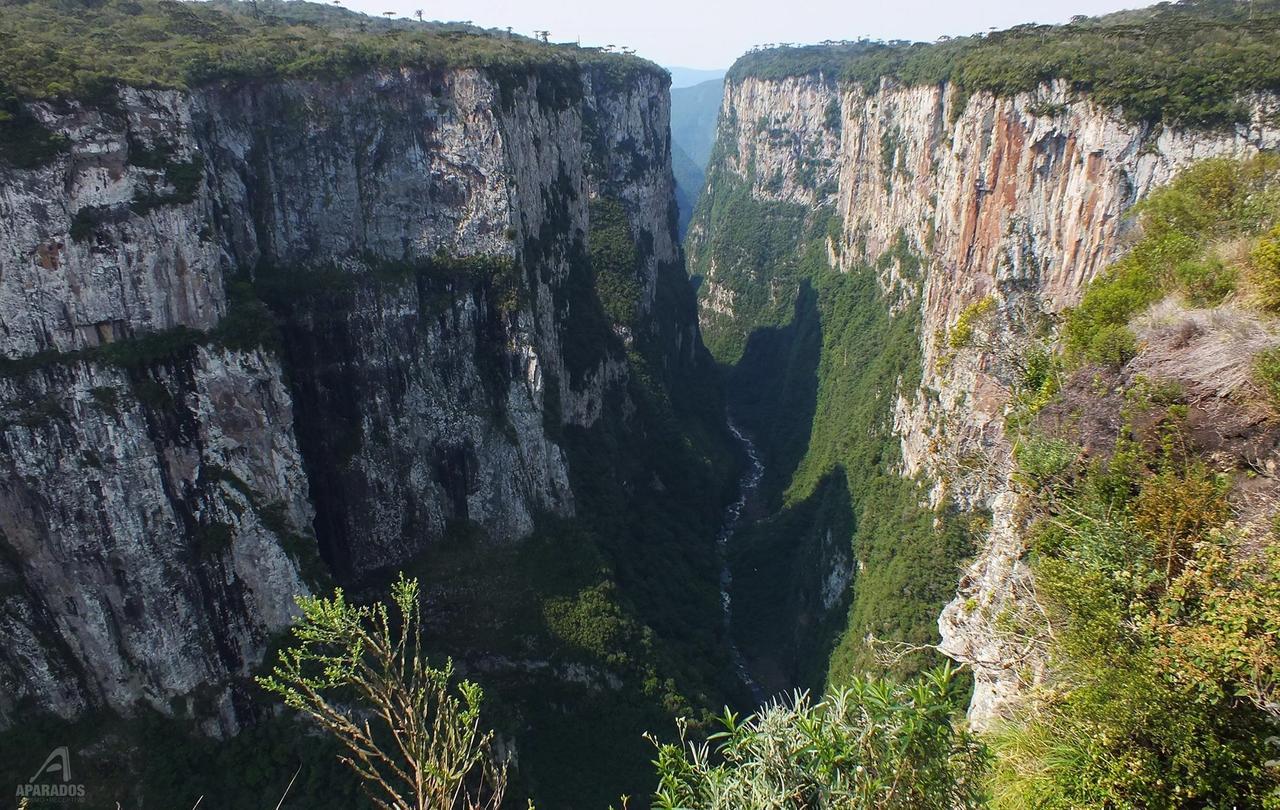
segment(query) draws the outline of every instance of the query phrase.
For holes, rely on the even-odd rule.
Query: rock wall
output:
[[[939,622],[944,652],[973,666],[978,684],[969,716],[982,728],[1037,670],[1035,649],[1012,648],[992,627],[993,618],[1028,589],[1016,500],[1008,484],[1009,450],[1002,430],[1015,344],[1044,317],[1078,302],[1086,285],[1123,249],[1129,224],[1124,211],[1193,161],[1219,155],[1239,156],[1280,146],[1279,103],[1273,96],[1250,98],[1251,122],[1222,132],[1135,124],[1056,83],[1008,98],[979,93],[965,98],[951,85],[904,86],[885,78],[873,91],[814,76],[777,80],[742,78],[727,85],[721,119],[720,166],[750,184],[755,199],[801,204],[838,223],[827,231],[830,264],[843,271],[866,264],[877,268],[887,307],[918,308],[924,373],[920,391],[899,391],[893,418],[903,449],[903,474],[930,480],[933,500],[991,513],[991,528]],[[703,318],[731,316],[740,290],[712,262],[699,298]],[[967,308],[990,297],[992,310],[974,347],[956,351],[946,335]],[[694,226],[692,250],[705,238]]]
[[[653,309],[660,271],[679,262],[669,153],[667,77],[655,68],[624,72],[558,65],[511,79],[474,70],[369,72],[341,80],[254,82],[210,86],[186,92],[122,88],[107,102],[28,105],[38,120],[67,139],[66,152],[37,170],[0,167],[0,628],[0,668],[13,688],[0,697],[0,724],[33,710],[69,717],[99,706],[127,713],[136,702],[203,718],[211,731],[233,731],[248,711],[241,683],[293,615],[293,596],[330,577],[353,582],[411,559],[458,521],[479,523],[498,542],[527,535],[538,512],[573,513],[566,458],[552,437],[561,423],[590,424],[628,372],[621,340],[634,327],[696,337],[696,324]],[[594,293],[581,265],[590,229],[588,200],[601,194],[621,201],[639,249],[640,316],[582,360],[565,348]]]

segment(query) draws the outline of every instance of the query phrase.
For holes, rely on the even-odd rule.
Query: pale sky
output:
[[[640,55],[667,66],[722,69],[755,44],[783,42],[812,43],[827,39],[855,39],[862,35],[877,39],[932,40],[941,35],[962,35],[1029,22],[1048,23],[1065,22],[1074,14],[1093,15],[1151,4],[1156,0],[967,0],[813,0],[805,3],[786,0],[743,0],[731,3],[707,0],[489,0],[344,0],[345,7],[377,15],[390,10],[407,17],[420,8],[428,19],[452,21],[468,20],[486,27],[509,27],[528,36],[536,29],[549,29],[553,41],[580,41],[585,45],[611,44],[634,47]]]

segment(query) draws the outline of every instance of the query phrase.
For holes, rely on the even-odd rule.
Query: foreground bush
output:
[[[948,666],[923,675],[907,687],[886,681],[859,679],[814,704],[806,694],[797,695],[791,706],[775,702],[744,721],[727,712],[722,720],[725,729],[705,744],[661,745],[657,761],[660,783],[653,806],[666,809],[711,810],[853,808],[937,810],[977,807],[982,803],[981,776],[985,763],[985,749],[968,733],[955,727],[953,719],[961,690],[955,672]]]
[[[1047,674],[989,741],[995,754],[992,782],[994,808],[1280,807],[1277,726],[1280,680],[1280,541],[1258,525],[1247,531],[1233,522],[1230,476],[1213,472],[1186,450],[1191,444],[1183,425],[1185,405],[1160,407],[1137,396],[1110,459],[1089,462],[1073,458],[1066,472],[1038,485],[1031,558],[1046,627],[1023,629],[1046,637],[1050,656]],[[1135,423],[1156,427],[1139,442]]]
[[[332,598],[304,597],[297,599],[303,616],[292,632],[298,644],[282,651],[272,675],[258,680],[263,687],[283,698],[285,704],[312,717],[348,750],[341,760],[359,775],[362,786],[376,806],[388,810],[492,810],[501,806],[506,782],[506,769],[491,753],[492,732],[482,732],[478,715],[483,695],[479,686],[466,680],[454,684],[451,661],[439,669],[426,662],[420,642],[419,582],[401,577],[392,589],[395,617],[384,603],[358,607],[347,602],[340,588]]]

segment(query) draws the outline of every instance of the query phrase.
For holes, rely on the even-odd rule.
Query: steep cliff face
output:
[[[137,701],[194,711],[223,728],[235,728],[238,696],[220,687],[228,675],[244,675],[261,656],[267,634],[291,621],[293,594],[306,592],[301,570],[314,556],[314,539],[308,539],[312,514],[302,463],[291,429],[292,403],[277,360],[260,352],[192,346],[145,367],[121,368],[85,361],[51,366],[3,381],[5,485],[2,496],[5,595],[4,634],[12,643],[3,663],[6,672],[5,719],[18,709],[41,708],[69,718],[98,705],[127,710]]]
[[[890,462],[901,476],[923,480],[932,506],[979,515],[976,555],[939,621],[944,652],[974,667],[977,684],[970,718],[981,727],[1036,669],[1034,650],[1009,648],[991,624],[1026,591],[1016,498],[1008,486],[1010,459],[1003,423],[1018,342],[1046,327],[1052,314],[1078,302],[1086,284],[1124,249],[1128,208],[1193,161],[1212,156],[1241,156],[1280,146],[1276,98],[1262,95],[1245,98],[1250,120],[1231,129],[1205,130],[1135,124],[1059,82],[1011,96],[960,93],[953,85],[904,86],[886,77],[873,90],[813,75],[767,80],[746,76],[728,84],[721,122],[719,171],[732,182],[749,188],[753,201],[806,213],[813,239],[825,246],[825,263],[845,274],[874,272],[886,309],[916,323],[917,359],[899,371],[895,392],[874,392],[900,443],[900,456]],[[694,268],[704,275],[699,311],[710,336],[766,323],[773,300],[792,301],[804,281],[796,273],[763,273],[753,263],[715,246],[707,216],[694,226],[690,251]],[[767,285],[771,301],[751,300],[752,290]],[[976,333],[969,323],[985,315]]]
[[[327,575],[352,583],[417,556],[455,525],[478,524],[495,543],[524,537],[539,514],[574,514],[561,426],[591,426],[628,379],[627,346],[643,338],[662,343],[671,366],[696,365],[699,342],[692,312],[654,307],[660,296],[680,296],[667,120],[666,76],[657,70],[558,64],[546,70],[372,70],[343,79],[216,84],[189,91],[119,89],[104,102],[27,103],[29,113],[65,140],[65,150],[37,169],[0,166],[0,348],[5,358],[0,388],[0,527],[6,684],[0,720],[34,708],[69,717],[96,706],[127,712],[136,702],[213,719],[210,729],[233,730],[244,715],[240,680],[259,663],[270,637],[291,621],[293,596]],[[619,204],[636,251],[627,321],[601,320],[590,260],[591,200]]]

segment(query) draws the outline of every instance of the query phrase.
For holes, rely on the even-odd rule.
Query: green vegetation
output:
[[[965,94],[983,91],[1004,95],[1033,90],[1046,81],[1061,79],[1105,106],[1119,106],[1130,120],[1218,127],[1242,121],[1246,113],[1238,97],[1255,91],[1280,91],[1280,67],[1272,56],[1280,47],[1280,4],[1275,0],[1241,3],[1230,0],[1190,0],[1096,18],[1081,18],[1063,26],[1023,25],[1003,31],[928,44],[920,43],[859,41],[826,46],[785,47],[754,52],[739,59],[728,74],[732,82],[748,76],[770,79],[815,74],[875,88],[884,76],[912,85],[952,82]]]
[[[1199,163],[1180,174],[1170,185],[1157,191],[1135,207],[1132,214],[1141,218],[1142,236],[1132,249],[1087,289],[1081,304],[1067,314],[1063,335],[1069,358],[1119,366],[1137,352],[1136,342],[1127,325],[1132,318],[1168,294],[1177,292],[1193,306],[1215,306],[1246,282],[1256,291],[1250,294],[1265,308],[1274,308],[1277,273],[1274,236],[1268,235],[1280,220],[1280,156],[1265,153],[1249,160],[1211,159]],[[1240,241],[1256,244],[1251,251],[1239,249]]]
[[[1253,366],[1255,380],[1269,398],[1273,407],[1280,411],[1280,348],[1263,351],[1255,356]]]
[[[419,582],[401,575],[391,589],[394,614],[383,601],[362,607],[349,603],[339,588],[332,597],[297,597],[301,617],[291,630],[295,645],[281,650],[271,674],[257,679],[260,686],[279,697],[287,706],[308,716],[346,749],[341,760],[359,776],[361,786],[376,805],[391,808],[458,808],[462,810],[496,810],[503,804],[507,765],[493,754],[493,732],[481,731],[480,710],[484,691],[470,680],[455,681],[451,660],[436,668],[429,663],[423,648]]]
[[[777,808],[781,810],[835,810],[839,808],[875,808],[882,810],[945,810],[981,807],[985,749],[969,734],[955,729],[952,719],[965,690],[951,669],[945,668],[925,674],[909,687],[885,681],[856,678],[847,686],[836,688],[815,704],[806,694],[797,695],[791,704],[774,703],[743,721],[727,711],[720,721],[724,730],[713,735],[715,758],[708,744],[659,745],[657,764],[660,780],[653,807],[665,810],[715,810],[721,808]]]
[[[947,337],[947,345],[952,351],[970,347],[972,343],[977,322],[992,311],[995,306],[995,300],[993,296],[987,296],[967,306],[958,317]]]
[[[625,544],[642,535],[639,531],[618,539],[601,535],[595,516],[584,519],[541,519],[532,537],[514,547],[496,543],[473,525],[455,525],[447,538],[412,564],[411,570],[431,586],[427,596],[436,606],[425,640],[432,655],[512,662],[507,666],[485,668],[473,676],[487,690],[486,723],[518,741],[520,760],[509,793],[533,797],[543,807],[602,808],[623,792],[638,796],[652,790],[653,779],[643,733],[648,729],[670,737],[676,716],[704,717],[715,704],[709,690],[722,654],[700,628],[691,628],[673,645],[656,630],[668,628],[680,610],[708,612],[715,607],[714,593],[689,580],[688,561],[675,557],[674,538],[645,553],[671,554],[678,583],[670,589],[669,616],[658,615],[646,590],[661,587],[653,578],[637,581]],[[704,663],[684,656],[700,649]]]
[[[1276,225],[1268,234],[1258,241],[1251,256],[1254,273],[1252,277],[1258,305],[1269,312],[1280,312],[1280,225]]]
[[[702,196],[694,219],[703,225],[706,243],[690,246],[690,275],[707,281],[712,259],[731,270],[737,280],[751,280],[756,283],[737,283],[732,286],[734,313],[730,316],[712,314],[704,329],[707,347],[720,363],[732,363],[741,358],[750,332],[755,325],[784,323],[788,318],[801,277],[797,262],[806,214],[801,207],[780,203],[753,200],[749,185],[739,181],[718,165],[717,157],[712,156],[711,193]],[[774,294],[772,285],[782,294]]]
[[[67,143],[65,139],[50,132],[22,105],[14,92],[0,83],[0,158],[17,168],[30,169],[46,164],[65,149]]]
[[[1280,659],[1274,636],[1280,626],[1280,539],[1272,510],[1251,514],[1253,472],[1238,451],[1242,437],[1207,433],[1196,425],[1195,405],[1180,382],[1099,369],[1086,363],[1119,365],[1139,350],[1126,326],[1133,315],[1172,291],[1203,307],[1236,295],[1236,302],[1265,307],[1270,242],[1280,210],[1280,159],[1268,154],[1247,161],[1208,160],[1190,168],[1139,206],[1144,231],[1129,253],[1089,286],[1080,308],[1067,314],[1065,356],[1042,352],[1029,359],[1006,426],[1014,437],[1019,482],[1033,495],[1025,500],[1038,615],[1009,618],[1001,631],[1045,640],[1048,675],[993,733],[992,807],[1006,808],[1280,807],[1280,781],[1275,732]],[[1280,360],[1271,348],[1250,358],[1257,386],[1273,400],[1280,392]],[[1211,275],[1232,280],[1225,294],[1202,282]],[[1115,383],[1098,384],[1099,375],[1118,373],[1124,396],[1115,396]]]
[[[589,254],[594,276],[594,287],[606,314],[615,324],[630,325],[635,321],[642,292],[640,285],[641,258],[624,210],[620,202],[607,196],[591,201],[590,210]]]
[[[1032,531],[1033,564],[1046,626],[1021,629],[1049,635],[1051,677],[994,737],[994,806],[1014,808],[1073,807],[1275,806],[1280,774],[1273,762],[1274,694],[1280,663],[1272,635],[1280,625],[1280,583],[1275,562],[1280,546],[1274,536],[1249,539],[1230,523],[1230,477],[1208,471],[1184,429],[1185,405],[1162,405],[1142,395],[1132,397],[1114,453],[1091,462],[1062,439],[1039,440],[1040,450],[1019,453],[1018,462],[1035,485],[1037,518]]]
[[[169,0],[31,0],[0,6],[0,73],[10,93],[26,98],[99,98],[118,82],[143,87],[189,87],[213,81],[289,77],[318,78],[346,76],[369,68],[412,66],[435,69],[472,67],[490,70],[502,83],[523,82],[535,70],[551,85],[558,71],[578,72],[584,66],[600,72],[604,80],[620,81],[637,72],[665,77],[665,72],[645,60],[566,45],[544,45],[533,40],[469,26],[382,20],[306,2],[246,2],[186,3]]]
[[[65,745],[70,749],[76,781],[86,785],[86,807],[149,806],[190,809],[202,795],[201,807],[273,807],[288,792],[284,808],[293,805],[321,810],[373,810],[356,781],[337,765],[338,745],[293,717],[273,716],[268,694],[255,689],[247,701],[261,710],[263,720],[233,736],[221,739],[208,736],[188,714],[187,705],[206,716],[215,709],[206,694],[176,701],[174,718],[141,707],[130,719],[108,714],[88,715],[72,723],[53,717],[35,717],[0,734],[0,777],[9,785],[25,784],[50,750]],[[297,779],[288,787],[296,771]]]
[[[705,325],[707,343],[727,369],[731,410],[762,451],[767,466],[759,498],[770,516],[740,530],[733,556],[735,638],[768,686],[840,684],[861,673],[891,671],[905,677],[938,660],[927,653],[882,663],[867,638],[923,645],[936,641],[936,613],[954,591],[958,563],[970,544],[960,521],[930,508],[924,487],[899,475],[900,445],[892,430],[892,411],[898,392],[913,392],[922,376],[916,309],[891,315],[873,267],[838,273],[827,266],[825,215],[810,216],[800,207],[754,200],[747,185],[721,170],[699,213],[710,237],[690,249],[695,274],[715,263],[714,283],[733,292],[734,314],[712,316]],[[900,239],[878,264],[898,264],[905,279],[921,279],[921,262]],[[851,587],[824,594],[826,572],[856,568]]]

